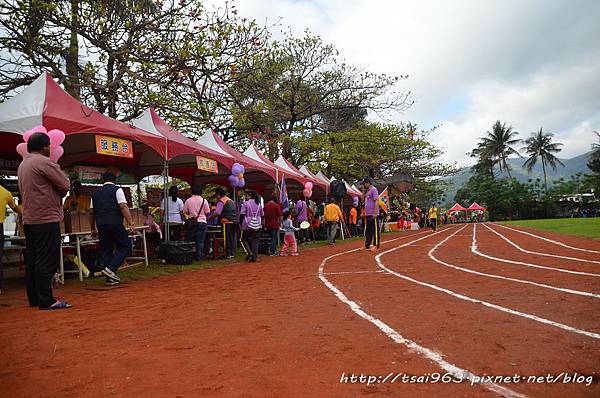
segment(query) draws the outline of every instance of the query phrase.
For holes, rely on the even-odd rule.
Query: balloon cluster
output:
[[[303,194],[305,198],[309,198],[313,195],[312,194],[313,183],[309,181],[310,182],[306,182],[304,186]]]
[[[356,196],[354,197],[353,198],[353,207],[358,207],[359,205],[359,198],[360,197]]]
[[[48,131],[43,125],[39,125],[27,131],[23,134],[23,138],[24,142],[17,145],[16,150],[23,158],[27,157],[29,154],[27,148],[27,144],[29,137],[35,133],[43,133],[49,136],[50,140],[50,159],[57,161],[64,154],[64,150],[61,146],[65,139],[65,134],[62,130],[55,129]]]
[[[245,170],[244,166],[238,163],[234,163],[231,170],[232,174],[228,177],[228,181],[230,185],[234,188],[243,188],[245,185],[244,174]]]

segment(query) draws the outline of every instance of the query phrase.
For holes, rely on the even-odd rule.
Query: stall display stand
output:
[[[54,281],[58,284],[65,284],[65,273],[77,273],[80,281],[83,281],[84,273],[84,267],[80,266],[81,258],[81,247],[84,246],[97,243],[98,239],[88,239],[92,232],[80,232],[76,233],[66,233],[61,235],[61,244],[59,270],[57,272],[54,276]],[[123,269],[141,265],[148,266],[148,256],[146,234],[146,230],[150,226],[140,226],[135,228],[135,236],[142,238],[143,253],[144,253],[143,257],[127,257],[126,260],[142,260],[119,269]],[[64,265],[64,249],[69,248],[73,248],[73,244],[65,244],[64,239],[69,236],[75,237],[75,244],[76,254],[78,261],[74,262],[78,265],[77,270],[65,270]]]

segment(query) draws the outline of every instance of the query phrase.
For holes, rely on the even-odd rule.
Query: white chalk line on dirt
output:
[[[475,377],[479,377],[470,371],[463,369],[444,360],[442,354],[420,345],[413,341],[404,337],[397,331],[379,319],[369,314],[362,309],[359,304],[351,300],[331,282],[325,276],[324,269],[327,262],[332,258],[358,251],[358,249],[354,249],[334,254],[324,258],[319,266],[318,273],[319,278],[330,291],[343,303],[349,306],[354,313],[373,324],[378,328],[387,336],[395,342],[403,345],[411,350],[436,363],[444,370],[449,373],[456,374],[462,374],[464,378],[471,380],[482,380]],[[527,396],[516,392],[510,389],[494,383],[485,382],[481,384],[487,389],[504,397],[511,398],[526,398]],[[405,245],[418,241],[445,231],[445,229],[412,241]],[[383,243],[388,243],[399,238],[382,242]]]
[[[586,296],[596,298],[600,298],[600,295],[589,292],[557,287],[528,280],[523,280],[499,275],[480,272],[470,269],[460,267],[446,263],[434,257],[433,254],[436,248],[435,246],[428,254],[430,258],[439,263],[452,268],[479,275],[486,276],[493,278],[511,281],[519,283],[528,284],[548,289],[560,291],[565,293]],[[471,251],[475,250],[477,249],[476,236],[476,224],[473,224],[473,231],[471,247]],[[453,233],[450,237],[454,235]]]
[[[588,249],[581,248],[568,245],[561,242],[557,241],[541,236],[525,231],[495,223],[494,225],[520,233],[528,235],[558,245],[575,250],[588,252],[593,253],[600,253],[600,251]]]
[[[600,274],[592,273],[561,268],[529,263],[492,256],[481,252],[475,242],[475,244],[471,246],[471,251],[475,254],[493,260],[507,263],[517,265],[519,265],[536,268],[560,272],[585,276],[600,277]]]
[[[576,261],[580,262],[584,262],[595,263],[600,264],[600,261],[591,260],[571,257],[565,256],[555,255],[546,253],[531,251],[524,249],[503,235],[487,225],[482,224],[488,229],[496,234],[513,246],[519,250],[526,253],[544,256],[564,259]]]
[[[549,320],[535,315],[525,313],[481,300],[470,297],[430,283],[420,281],[392,270],[386,267],[381,260],[381,256],[389,253],[408,245],[404,244],[378,254],[375,259],[380,268],[398,277],[425,287],[445,293],[456,298],[475,303],[513,315],[536,321],[543,324],[552,326],[574,333],[597,339],[600,339],[600,334],[583,330],[570,326]],[[429,253],[429,257],[436,262],[449,265],[434,258],[430,253],[449,239],[453,235],[449,235],[435,246]]]
[[[352,274],[371,273],[382,273],[385,271],[381,270],[371,271],[373,270],[369,271],[356,271],[336,272],[328,272],[324,274],[327,275],[339,275]]]

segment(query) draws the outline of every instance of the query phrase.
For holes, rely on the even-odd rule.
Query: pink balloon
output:
[[[25,143],[21,143],[17,145],[16,150],[23,158],[27,157],[29,154],[27,150],[27,144]]]
[[[64,142],[65,138],[65,133],[62,131],[57,129],[53,129],[48,132],[48,136],[50,137],[51,146],[59,146]]]
[[[23,134],[23,138],[25,142],[27,142],[30,136],[35,133],[39,132],[47,134],[48,133],[46,128],[42,125],[37,125]]]
[[[61,146],[57,146],[53,147],[51,145],[50,150],[50,159],[54,161],[58,161],[63,154],[64,154],[64,150]]]
[[[303,192],[304,197],[309,198],[312,196],[312,190],[306,189],[304,189]]]
[[[27,131],[23,134],[23,141],[26,143],[31,135],[33,134],[33,130],[31,129]]]
[[[305,183],[304,188],[308,190],[312,190],[313,186],[313,183],[309,181]]]

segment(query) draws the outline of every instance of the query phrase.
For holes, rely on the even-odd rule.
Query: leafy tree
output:
[[[162,94],[171,92],[184,81],[188,81],[205,94],[214,86],[203,85],[200,76],[212,83],[220,84],[224,75],[231,79],[232,58],[244,55],[255,35],[250,33],[257,27],[252,23],[237,17],[237,13],[228,6],[210,11],[205,8],[202,0],[77,0],[61,1],[39,0],[31,1],[7,0],[0,3],[0,44],[4,50],[0,54],[0,96],[10,96],[16,88],[30,84],[41,72],[48,72],[62,84],[69,93],[91,107],[114,118],[126,121],[139,115],[148,106],[170,109],[175,108],[172,98]]]
[[[231,87],[230,94],[234,102],[232,113],[236,119],[236,130],[247,133],[239,139],[243,141],[262,141],[270,156],[275,157],[280,153],[293,162],[297,160],[292,145],[293,137],[344,130],[365,117],[368,111],[379,112],[407,109],[412,103],[409,99],[410,93],[398,93],[394,91],[395,84],[406,76],[396,77],[373,73],[345,63],[340,59],[337,49],[332,45],[324,43],[321,38],[307,32],[303,37],[296,37],[286,34],[282,40],[269,43],[265,53],[251,67],[244,78]]]
[[[511,126],[507,127],[505,123],[501,123],[499,119],[492,127],[492,132],[488,131],[486,136],[481,139],[481,145],[477,149],[480,153],[481,157],[490,161],[494,164],[498,164],[500,171],[505,170],[511,180],[510,167],[506,159],[511,155],[519,155],[518,151],[511,146],[515,145],[521,141],[515,137],[520,133],[513,130]]]
[[[539,159],[541,161],[544,178],[544,183],[545,191],[548,190],[547,182],[546,165],[549,165],[553,170],[557,170],[557,165],[565,166],[554,154],[560,152],[561,150],[562,143],[552,143],[553,133],[543,133],[542,127],[538,132],[532,134],[525,142],[527,144],[524,148],[529,157],[524,164],[529,174]]]
[[[598,143],[593,143],[591,147],[592,149],[589,159],[587,163],[588,168],[595,173],[600,175],[600,132],[594,131],[598,139]]]

